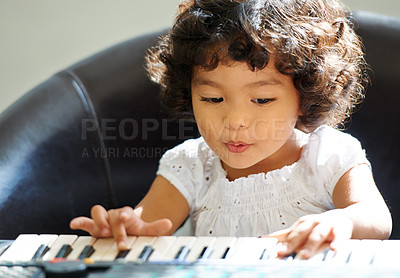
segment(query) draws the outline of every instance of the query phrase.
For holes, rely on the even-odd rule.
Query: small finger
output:
[[[271,238],[275,238],[280,242],[284,241],[288,235],[291,231],[291,229],[290,228],[286,229],[280,230],[270,234],[261,236],[262,237]]]
[[[110,224],[113,236],[117,243],[119,251],[120,250],[125,250],[128,248],[127,243],[127,234],[126,230],[125,223],[121,218],[122,209],[119,210],[109,210],[108,212]]]
[[[323,247],[327,241],[332,229],[330,225],[317,224],[314,228],[309,235],[306,241],[300,251],[299,254],[303,259],[307,259],[313,256],[317,251],[321,249],[322,245]]]
[[[315,222],[311,221],[303,221],[305,222],[300,222],[296,224],[292,229],[291,227],[291,231],[287,236],[282,245],[281,250],[278,251],[278,256],[283,257],[288,255],[296,251],[303,246],[303,245],[316,224]]]
[[[95,205],[91,210],[91,216],[94,222],[99,230],[99,233],[103,236],[110,236],[111,234],[111,229],[108,216],[108,212],[105,209],[105,208],[99,205]]]
[[[89,218],[85,217],[79,217],[72,219],[70,223],[70,228],[74,230],[83,230],[87,232],[93,236],[100,236],[98,232],[98,230],[93,220]]]

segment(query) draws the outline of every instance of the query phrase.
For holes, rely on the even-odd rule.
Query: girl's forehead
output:
[[[193,72],[193,75],[191,85],[196,86],[223,87],[231,86],[232,85],[245,88],[252,88],[266,86],[288,86],[292,87],[293,83],[293,80],[291,76],[282,74],[276,69],[272,63],[263,69],[252,70],[246,62],[234,62],[227,65],[225,64],[219,64],[214,70],[208,70],[198,66]]]
[[[266,75],[270,75],[274,76],[281,75],[277,69],[275,65],[275,59],[274,55],[270,55],[269,60],[265,68],[261,69],[253,68],[249,65],[247,61],[236,61],[228,57],[224,59],[219,61],[218,65],[214,68],[210,68],[206,66],[201,65],[197,65],[193,66],[192,73],[192,79],[196,79],[197,77],[202,76],[210,75],[210,76],[214,75],[216,71],[220,71],[222,68],[226,69],[230,69],[230,71],[244,72],[249,71],[255,74],[253,76],[260,75],[258,76]]]

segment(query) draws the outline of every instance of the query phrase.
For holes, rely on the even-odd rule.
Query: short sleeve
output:
[[[196,181],[198,178],[201,161],[199,159],[199,146],[202,141],[200,137],[197,139],[190,139],[175,147],[167,151],[160,159],[157,175],[163,176],[165,178],[178,189],[181,194],[185,197],[192,211],[194,202]]]
[[[322,183],[327,191],[331,196],[336,185],[340,178],[350,169],[360,164],[367,164],[371,169],[371,166],[362,147],[360,142],[355,138],[349,134],[337,130],[328,126],[321,126],[309,136],[308,144],[304,151],[304,155],[308,163],[311,174],[317,182]]]

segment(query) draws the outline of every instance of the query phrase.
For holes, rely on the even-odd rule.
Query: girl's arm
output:
[[[102,206],[97,205],[92,208],[91,213],[92,218],[80,217],[73,219],[70,224],[71,229],[80,229],[86,231],[95,237],[107,237],[112,236],[116,239],[119,249],[123,250],[127,248],[126,243],[127,235],[146,235],[151,236],[170,235],[174,233],[188,216],[190,209],[186,200],[180,192],[167,180],[161,176],[157,176],[152,185],[149,191],[139,204],[135,208],[127,207],[106,211]]]
[[[308,258],[315,254],[320,248],[328,244],[334,249],[337,242],[343,239],[354,238],[387,239],[390,235],[392,227],[392,222],[390,213],[384,201],[375,184],[370,168],[365,163],[354,167],[344,174],[338,182],[333,192],[333,201],[336,209],[325,212],[320,214],[304,216],[294,223],[291,228],[270,235],[283,242],[282,248],[278,253],[279,256],[286,256],[294,252],[299,252],[303,258]]]

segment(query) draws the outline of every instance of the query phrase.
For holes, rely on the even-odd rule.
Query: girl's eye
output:
[[[256,99],[250,100],[253,102],[259,104],[266,104],[275,100],[276,99],[270,98],[259,98],[261,99]]]
[[[202,97],[201,100],[202,101],[214,103],[218,103],[223,101],[223,98],[208,98]]]

